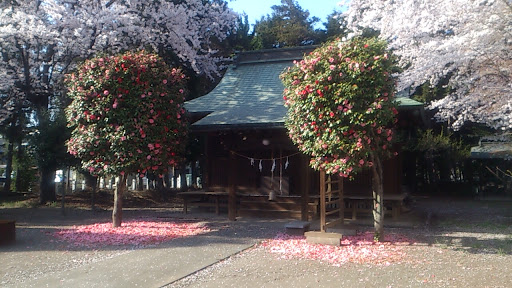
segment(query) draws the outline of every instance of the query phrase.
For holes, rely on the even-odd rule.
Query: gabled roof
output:
[[[185,108],[192,113],[208,113],[208,115],[193,124],[194,129],[227,129],[237,125],[244,128],[277,127],[284,127],[284,119],[287,110],[284,106],[282,95],[284,88],[279,76],[284,70],[291,66],[294,60],[302,59],[305,53],[312,51],[315,47],[304,47],[254,51],[239,53],[234,60],[234,64],[229,67],[220,83],[207,95],[185,102]]]
[[[293,60],[301,60],[306,53],[311,52],[316,46],[254,51],[239,53],[234,60],[234,64],[229,67],[220,83],[209,93],[204,96],[186,102],[185,107],[191,113],[197,113],[207,115],[193,124],[193,130],[220,130],[238,128],[283,128],[287,109],[284,105],[282,95],[284,88],[279,76],[282,72],[293,64]],[[415,107],[424,106],[419,102],[407,98],[400,101],[400,106]]]

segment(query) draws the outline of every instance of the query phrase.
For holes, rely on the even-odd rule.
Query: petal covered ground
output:
[[[53,233],[59,240],[68,242],[72,246],[88,247],[129,245],[138,246],[155,245],[175,238],[182,237],[193,236],[209,232],[210,230],[204,223],[198,222],[163,221],[155,219],[147,219],[143,220],[135,220],[123,222],[121,226],[116,228],[112,227],[112,223],[99,223],[87,225],[74,226],[68,229],[63,229]]]
[[[374,235],[372,232],[367,232],[352,236],[344,236],[341,242],[341,246],[334,246],[308,243],[305,237],[301,236],[292,236],[284,234],[279,234],[273,239],[262,242],[262,246],[266,248],[272,253],[276,253],[281,254],[283,258],[298,258],[316,260],[329,263],[335,266],[339,266],[346,263],[387,265],[403,261],[405,254],[403,247],[414,244],[414,241],[404,236],[396,234],[389,234],[385,236],[385,241],[376,243],[373,239]]]

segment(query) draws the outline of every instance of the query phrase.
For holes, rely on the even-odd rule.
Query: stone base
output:
[[[15,221],[13,220],[0,220],[0,245],[14,243],[15,241]]]
[[[356,226],[343,224],[345,225],[342,225],[326,229],[326,232],[339,233],[345,236],[355,236],[357,232],[357,230]]]
[[[341,242],[342,234],[338,233],[321,232],[315,231],[310,231],[305,233],[307,243],[320,244],[336,246],[340,246]]]
[[[289,235],[303,236],[305,232],[309,231],[310,227],[310,222],[302,221],[293,221],[286,224],[285,225],[286,233]]]

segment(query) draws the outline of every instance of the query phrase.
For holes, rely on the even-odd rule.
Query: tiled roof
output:
[[[491,143],[487,144],[483,144],[478,146],[471,147],[471,158],[478,159],[505,159],[509,160],[512,159],[512,143]]]
[[[395,98],[397,102],[399,110],[412,109],[416,109],[420,107],[424,107],[424,104],[422,103],[407,97],[400,97],[400,95],[399,95]]]
[[[205,117],[194,124],[195,126],[226,125],[274,125],[284,123],[284,117],[286,113],[286,108],[283,104],[282,95],[284,88],[279,78],[280,73],[289,66],[291,62],[260,63],[241,65],[234,67],[230,67],[217,87],[207,95],[197,98],[186,103],[186,107],[189,112],[212,112]]]
[[[284,119],[286,115],[287,109],[284,105],[282,95],[284,88],[279,76],[283,71],[292,65],[294,59],[302,59],[305,53],[311,51],[314,47],[302,47],[298,48],[253,51],[240,54],[235,61],[236,65],[229,67],[220,83],[207,95],[185,102],[185,108],[192,113],[203,113],[208,115],[193,124],[194,129],[217,130],[230,129],[236,126],[247,128],[254,127],[284,127]],[[407,98],[400,101],[400,106],[422,106],[422,104],[411,99]]]

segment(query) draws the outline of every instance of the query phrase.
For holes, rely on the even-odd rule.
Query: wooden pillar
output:
[[[235,155],[233,151],[230,152],[229,162],[229,166],[228,187],[228,216],[229,220],[234,221],[236,221],[237,211],[237,205],[236,192],[236,188],[235,184],[237,171],[236,170],[237,168]]]
[[[210,169],[210,161],[208,145],[209,136],[206,132],[202,137],[202,145],[203,155],[200,159],[200,166],[202,179],[201,180],[202,187],[203,189],[211,187],[210,186],[210,179],[209,175]]]
[[[337,177],[341,178],[339,180],[339,188],[338,186],[339,192],[339,205],[340,209],[339,214],[339,218],[342,226],[343,225],[344,225],[345,204],[344,199],[344,178],[340,176]]]
[[[320,230],[321,232],[325,232],[326,220],[326,175],[325,171],[321,170],[320,173]]]
[[[301,185],[301,212],[301,221],[309,221],[309,199],[310,185],[311,169],[309,165],[308,157],[302,154],[300,158],[301,160],[301,181],[300,179]]]

